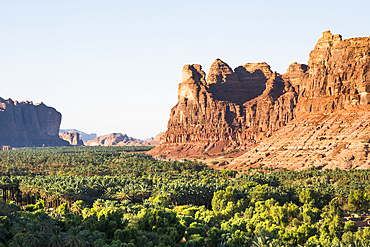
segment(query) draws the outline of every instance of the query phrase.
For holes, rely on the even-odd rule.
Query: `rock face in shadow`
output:
[[[42,103],[34,105],[32,102],[21,102],[0,98],[0,146],[5,145],[9,145],[13,147],[54,146],[69,146],[69,142],[60,139],[58,134],[61,121],[61,114],[53,108],[49,107]]]
[[[178,103],[171,111],[168,129],[157,147],[149,152],[154,155],[181,156],[194,154],[226,152],[233,148],[248,150],[245,154],[237,158],[228,167],[234,169],[246,168],[250,166],[266,166],[283,167],[289,169],[304,169],[313,165],[322,168],[338,167],[347,169],[358,167],[364,168],[369,167],[368,157],[370,141],[370,131],[368,122],[370,111],[370,38],[356,38],[343,40],[340,35],[333,35],[327,30],[311,52],[308,65],[292,63],[285,74],[272,73],[267,63],[247,64],[233,70],[220,60],[216,60],[211,67],[207,81],[200,65],[186,65],[183,69],[183,79],[178,91],[179,99]]]
[[[81,138],[80,137],[79,133],[75,132],[63,132],[65,133],[60,133],[59,136],[62,139],[67,141],[73,146],[84,146],[84,144]]]

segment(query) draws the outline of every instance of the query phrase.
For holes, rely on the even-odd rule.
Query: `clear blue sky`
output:
[[[267,62],[275,72],[284,73],[291,62],[307,63],[309,54],[324,30],[342,34],[343,38],[370,36],[370,1],[192,1],[127,1],[121,0],[113,1],[68,1],[10,1],[0,0],[0,97],[44,103],[55,108],[62,113],[62,128],[75,128],[89,133],[94,132],[100,135],[115,132],[124,133],[137,138],[146,138],[166,130],[170,110],[177,102],[177,88],[181,80],[182,65],[196,63],[202,65],[206,73],[214,60],[219,57],[233,68],[248,62]]]

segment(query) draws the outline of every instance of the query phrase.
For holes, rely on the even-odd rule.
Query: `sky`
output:
[[[210,65],[219,57],[233,69],[248,62],[267,62],[273,71],[283,74],[292,62],[307,64],[310,52],[324,31],[329,30],[334,34],[341,34],[344,39],[370,36],[370,1],[286,1],[208,0],[167,1],[85,0],[10,1],[0,0],[0,97],[21,101],[43,102],[62,113],[61,128],[78,130],[101,135],[112,133],[123,133],[136,138],[149,138],[166,129],[171,109],[177,102],[177,89],[181,79],[182,67],[187,64],[201,64],[207,75]]]

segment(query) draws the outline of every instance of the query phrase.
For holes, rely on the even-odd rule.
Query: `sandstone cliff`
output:
[[[9,145],[13,147],[53,146],[69,146],[69,143],[59,138],[58,134],[61,121],[61,114],[53,108],[49,107],[42,103],[34,105],[32,102],[21,102],[0,98],[0,146],[5,145]]]
[[[289,82],[289,75],[296,79],[290,81],[295,87],[298,93],[297,104],[293,111],[295,120],[269,138],[264,140],[256,147],[237,159],[229,167],[234,168],[252,166],[264,166],[283,167],[289,169],[304,169],[313,165],[319,167],[331,168],[338,167],[346,169],[353,168],[370,168],[370,164],[367,160],[369,151],[370,135],[369,123],[370,111],[370,38],[357,38],[342,40],[341,35],[333,35],[328,31],[323,33],[323,37],[319,40],[314,49],[310,54],[307,71],[302,75],[296,75],[289,71],[284,75]]]
[[[76,146],[84,146],[84,144],[81,138],[80,137],[79,133],[75,132],[62,132],[64,133],[60,133],[59,136],[62,139],[68,141],[71,145]]]
[[[283,79],[281,75],[274,73],[266,63],[248,63],[233,70],[225,63],[218,58],[212,65],[206,81],[205,74],[202,70],[200,65],[185,65],[182,74],[182,82],[179,86],[178,93],[178,103],[171,111],[170,119],[168,123],[168,129],[156,148],[148,152],[153,155],[163,154],[170,156],[205,153],[218,153],[236,148],[248,148],[254,145],[264,137],[269,135],[292,119],[293,115],[292,111],[296,102],[296,93],[290,83]]]
[[[295,115],[321,112],[322,113],[332,113],[341,110],[352,111],[369,110],[370,94],[370,38],[358,38],[343,40],[340,35],[333,35],[328,31],[326,31],[316,45],[314,49],[310,54],[310,58],[308,64],[308,70],[297,84],[299,91],[298,103],[295,111]]]
[[[369,115],[370,89],[370,38],[358,38],[342,40],[341,35],[332,35],[328,30],[318,42],[311,54],[307,65],[292,63],[285,74],[273,73],[266,63],[247,64],[233,70],[226,64],[218,59],[212,64],[207,81],[200,65],[186,65],[183,69],[183,78],[178,91],[178,103],[171,111],[168,129],[157,147],[148,153],[155,155],[180,156],[205,153],[220,153],[235,148],[249,151],[231,164],[230,168],[284,164],[279,166],[300,168],[312,165],[326,167],[366,167],[368,141],[369,134],[366,120]]]

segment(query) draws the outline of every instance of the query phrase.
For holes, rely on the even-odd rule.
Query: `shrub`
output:
[[[35,207],[35,205],[33,204],[29,204],[25,206],[24,205],[24,209],[29,212],[32,212],[36,210]]]

